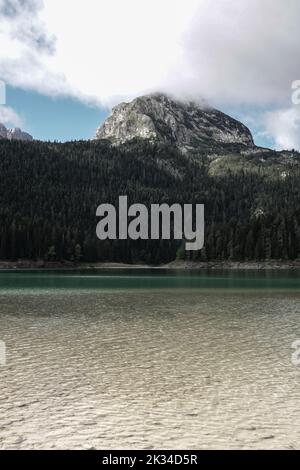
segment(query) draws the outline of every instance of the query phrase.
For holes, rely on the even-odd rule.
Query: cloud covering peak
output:
[[[218,106],[232,106],[249,105],[263,110],[268,107],[285,109],[291,106],[291,83],[300,76],[300,30],[299,26],[300,0],[214,0],[212,8],[212,0],[84,0],[0,0],[0,77],[12,85],[53,96],[61,95],[75,97],[83,102],[107,106],[151,91],[165,91],[178,97],[199,100],[203,98]]]

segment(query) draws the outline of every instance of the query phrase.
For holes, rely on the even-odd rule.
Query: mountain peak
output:
[[[2,138],[12,140],[16,140],[29,141],[33,140],[33,137],[29,134],[23,131],[19,128],[7,129],[4,125],[0,123],[0,139]]]
[[[98,129],[96,133],[96,139],[107,139],[116,144],[120,144],[138,137],[144,139],[172,144],[182,149],[194,149],[208,145],[221,144],[242,144],[246,146],[253,146],[254,144],[251,133],[248,128],[238,121],[223,113],[203,103],[199,104],[192,102],[183,102],[161,93],[156,93],[139,97],[128,103],[122,103],[114,107],[110,116]]]

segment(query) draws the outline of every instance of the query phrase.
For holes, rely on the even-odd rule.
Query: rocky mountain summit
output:
[[[19,128],[7,129],[4,125],[0,123],[0,139],[18,140],[27,141],[32,141],[33,137],[29,134],[23,131]]]
[[[108,139],[114,144],[121,144],[136,138],[141,138],[174,145],[183,150],[190,150],[213,145],[234,144],[240,144],[246,147],[253,147],[254,143],[250,130],[240,122],[217,110],[206,105],[200,105],[193,102],[186,103],[175,100],[163,94],[155,94],[139,97],[128,103],[122,103],[113,108],[111,115],[97,130],[95,139]]]

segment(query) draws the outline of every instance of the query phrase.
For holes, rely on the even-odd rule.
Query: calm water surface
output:
[[[247,449],[272,448],[300,448],[300,367],[292,364],[292,342],[300,338],[300,272],[205,272],[128,271],[111,270],[98,273],[67,273],[0,272],[0,339],[6,343],[6,366],[0,366],[0,448],[11,449],[69,448],[74,449],[107,448],[184,448],[188,449],[231,448]]]

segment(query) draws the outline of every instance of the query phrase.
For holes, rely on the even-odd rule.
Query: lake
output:
[[[157,449],[247,449],[300,448],[300,367],[292,363],[292,343],[300,337],[300,271],[236,271],[218,272],[113,269],[94,272],[0,272],[0,339],[6,346],[6,365],[0,363],[0,448],[5,449]]]

